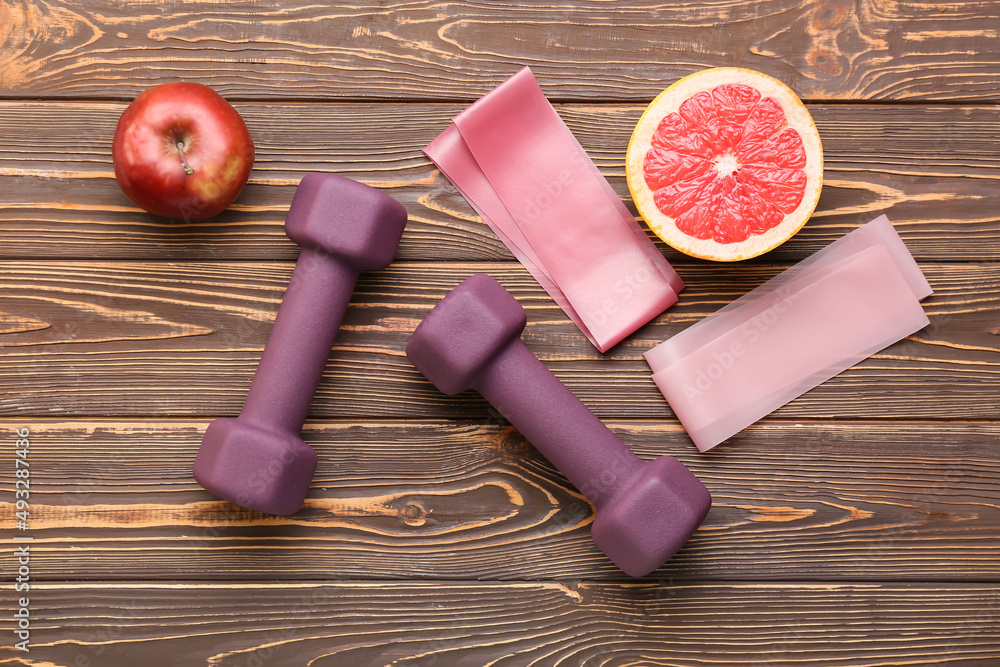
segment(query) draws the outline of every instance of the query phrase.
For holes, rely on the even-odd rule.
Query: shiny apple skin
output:
[[[187,220],[201,220],[213,217],[229,207],[241,192],[249,177],[255,157],[254,143],[242,117],[223,97],[210,87],[194,82],[179,82],[158,85],[143,92],[132,102],[119,119],[112,146],[112,155],[116,178],[126,196],[143,209],[156,215]],[[182,153],[193,173],[187,173],[181,158]]]

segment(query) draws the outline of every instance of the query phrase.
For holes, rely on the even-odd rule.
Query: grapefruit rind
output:
[[[742,68],[713,68],[694,73],[679,80],[662,92],[651,102],[638,121],[629,142],[626,159],[626,173],[628,186],[637,209],[653,232],[674,249],[694,257],[719,261],[736,261],[758,256],[778,246],[799,231],[814,211],[819,199],[823,174],[823,155],[820,137],[811,115],[796,94],[785,84],[765,74]],[[679,230],[674,219],[661,212],[654,202],[654,194],[645,181],[643,166],[646,154],[652,144],[652,137],[662,119],[679,109],[683,102],[702,91],[710,92],[718,86],[732,83],[744,84],[757,89],[762,99],[769,97],[779,103],[785,113],[787,125],[799,132],[807,158],[803,171],[806,175],[806,189],[798,206],[786,215],[783,221],[763,234],[755,235],[742,242],[725,244],[709,239],[698,239]]]

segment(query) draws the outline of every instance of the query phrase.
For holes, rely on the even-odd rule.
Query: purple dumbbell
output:
[[[437,388],[449,395],[472,389],[479,391],[594,504],[598,512],[591,531],[594,541],[617,566],[630,576],[644,576],[659,567],[686,542],[704,519],[712,502],[709,491],[682,463],[668,455],[647,462],[640,459],[537,359],[519,338],[527,320],[523,308],[497,281],[485,274],[476,274],[464,281],[433,308],[413,334],[405,350],[410,360]]]
[[[408,217],[405,208],[392,198],[367,185],[332,174],[310,173],[300,180],[285,221],[285,233],[302,248],[240,416],[215,420],[208,427],[194,465],[194,476],[207,491],[245,507],[277,515],[290,515],[301,507],[315,471],[317,456],[299,436],[360,271],[386,268],[392,261]]]

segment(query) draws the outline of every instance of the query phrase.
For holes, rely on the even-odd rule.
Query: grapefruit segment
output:
[[[748,142],[742,142],[736,147],[735,155],[739,163],[746,166],[752,165],[771,166],[799,169],[805,168],[807,160],[804,146],[800,135],[795,129],[786,128],[764,142],[752,144]]]
[[[656,190],[654,194],[654,200],[658,209],[662,210],[672,217],[676,217],[703,201],[712,192],[716,177],[708,169],[699,175],[688,180],[674,182]]]
[[[653,146],[666,151],[675,151],[686,156],[708,158],[713,154],[713,147],[708,137],[699,130],[687,122],[680,114],[675,112],[664,118],[658,125],[652,141]]]
[[[647,184],[655,191],[674,183],[684,180],[693,180],[707,174],[711,166],[704,158],[674,151],[651,151],[647,153],[643,167]]]
[[[740,84],[732,84],[715,87],[712,92],[713,100],[717,109],[720,117],[726,128],[727,133],[731,134],[728,140],[734,144],[740,140],[743,125],[760,100],[760,93],[752,87]]]
[[[692,256],[729,262],[757,256],[781,244],[800,229],[817,205],[822,181],[823,157],[819,134],[805,106],[786,85],[766,75],[741,68],[713,68],[685,77],[664,91],[650,104],[638,122],[629,143],[626,167],[628,184],[638,211],[656,234],[673,247]]]

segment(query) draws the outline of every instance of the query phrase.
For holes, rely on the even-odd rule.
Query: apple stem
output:
[[[179,141],[176,144],[176,145],[185,174],[190,175],[194,174],[194,170],[188,163],[185,158],[183,147],[183,142]]]

